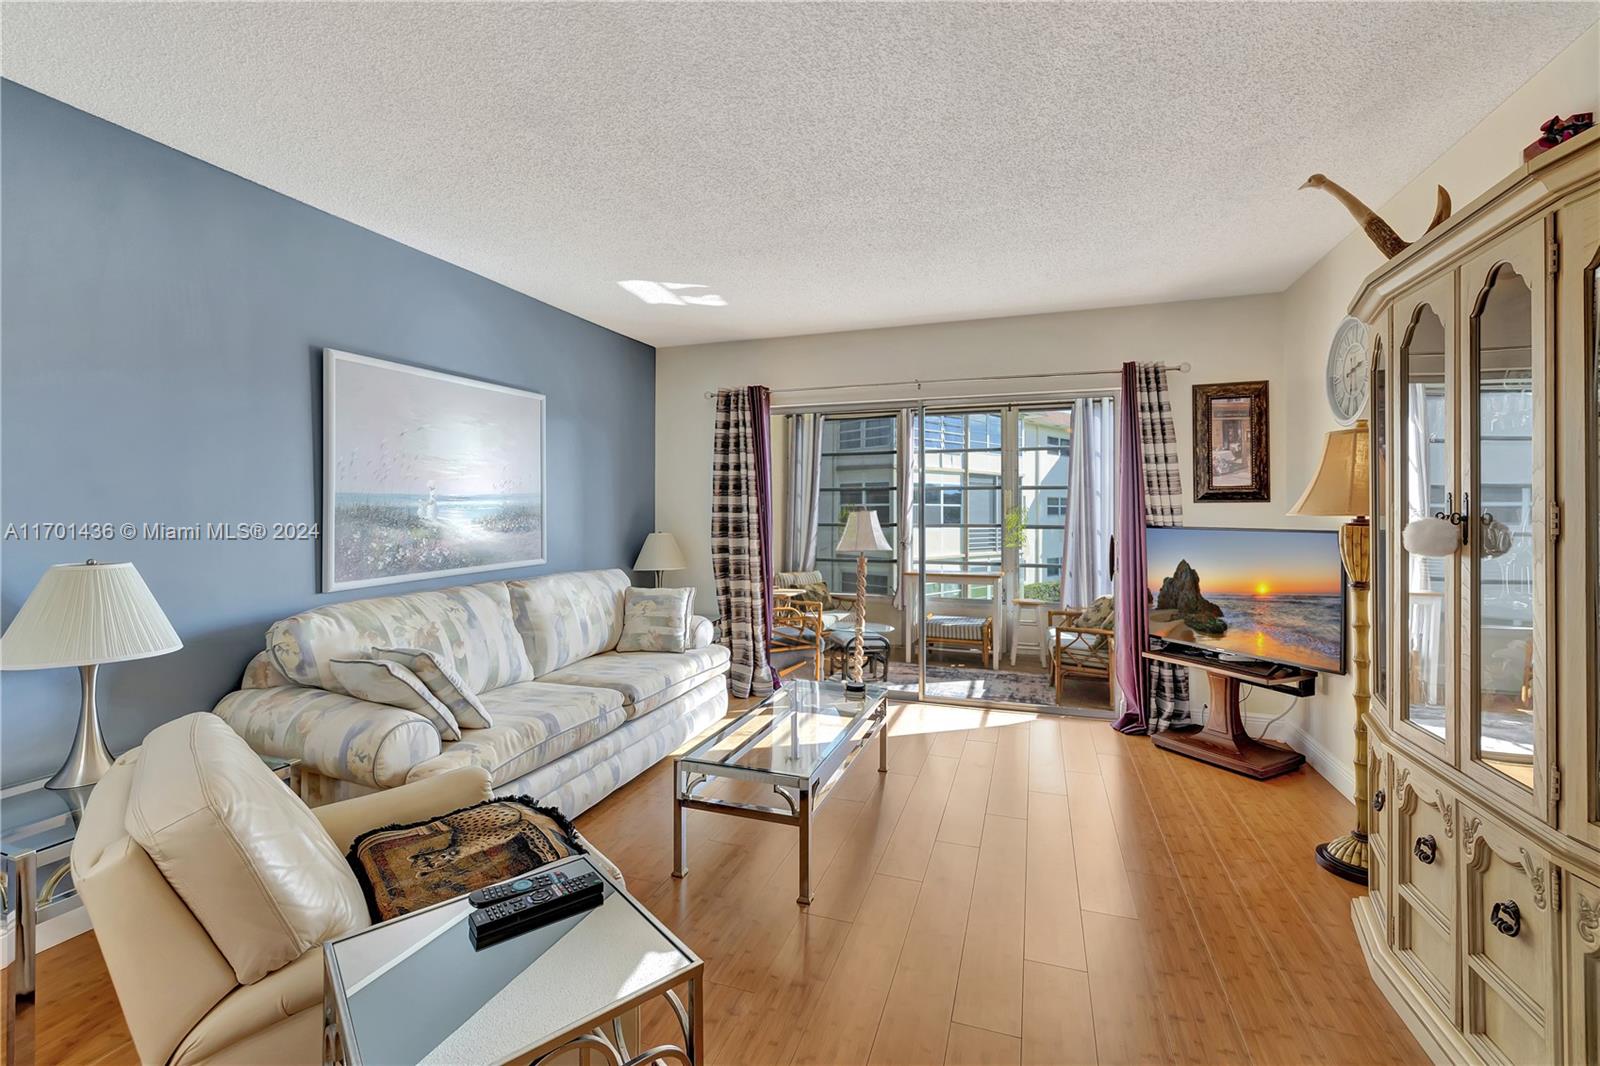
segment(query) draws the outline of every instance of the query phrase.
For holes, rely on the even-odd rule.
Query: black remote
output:
[[[548,887],[525,891],[504,900],[473,911],[469,919],[469,931],[474,948],[481,949],[530,930],[599,906],[604,899],[604,882],[597,873],[586,873],[570,879],[557,872]]]
[[[548,889],[552,883],[552,875],[548,873],[530,873],[530,874],[472,892],[468,898],[472,905],[479,908],[539,889]]]

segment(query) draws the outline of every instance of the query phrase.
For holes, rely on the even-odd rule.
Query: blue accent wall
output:
[[[271,622],[297,611],[339,600],[548,571],[631,565],[654,513],[654,349],[5,80],[0,87],[0,523],[310,522],[319,520],[320,349],[330,346],[544,392],[547,396],[548,566],[325,595],[318,592],[318,542],[0,541],[0,622],[9,623],[48,565],[91,558],[134,561],[186,645],[176,654],[101,668],[99,703],[112,750],[133,747],[154,725],[209,707],[236,683]],[[6,672],[0,680],[0,783],[11,785],[53,773],[71,742],[79,699],[77,671]]]

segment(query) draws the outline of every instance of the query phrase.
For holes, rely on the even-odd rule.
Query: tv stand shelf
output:
[[[1309,671],[1273,672],[1246,662],[1229,662],[1207,655],[1167,649],[1143,652],[1146,659],[1206,670],[1210,684],[1210,712],[1205,726],[1197,730],[1160,732],[1152,738],[1158,747],[1250,777],[1264,780],[1298,769],[1304,762],[1304,756],[1283,743],[1252,739],[1244,730],[1239,698],[1241,683],[1298,696],[1314,693],[1317,674]]]

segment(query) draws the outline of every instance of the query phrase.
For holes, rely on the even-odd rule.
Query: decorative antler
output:
[[[1392,258],[1404,251],[1411,243],[1402,239],[1391,226],[1362,201],[1344,188],[1321,174],[1313,174],[1300,188],[1321,188],[1341,202],[1386,258]],[[1429,232],[1444,222],[1450,215],[1452,208],[1450,196],[1442,186],[1437,186],[1436,210],[1425,232]]]

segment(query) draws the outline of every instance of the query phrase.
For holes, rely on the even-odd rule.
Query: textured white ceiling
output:
[[[1376,205],[1396,191],[1597,19],[1593,1],[1567,4],[476,4],[5,4],[0,69],[8,77],[308,203],[638,339],[665,345],[1282,290],[1352,227],[1332,198],[1296,188],[1309,173],[1322,170]],[[1426,220],[1394,220],[1408,237]]]

